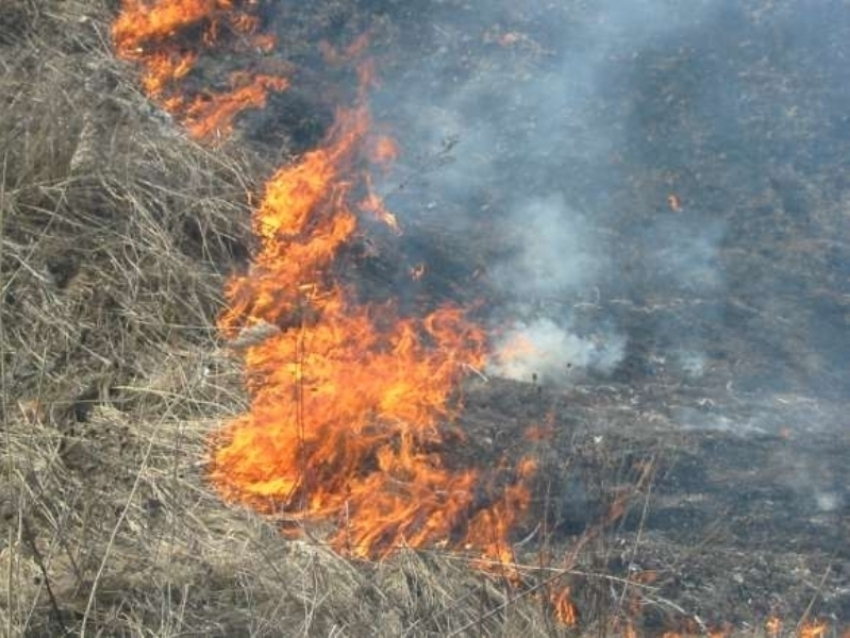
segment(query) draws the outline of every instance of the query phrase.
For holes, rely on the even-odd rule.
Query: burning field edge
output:
[[[733,515],[736,504],[714,499],[710,487],[726,479],[706,462],[739,447],[733,439],[684,435],[659,442],[651,430],[619,435],[614,428],[633,396],[622,386],[590,402],[580,387],[568,396],[529,384],[483,380],[472,373],[461,388],[468,409],[458,420],[477,447],[463,453],[497,462],[533,454],[554,483],[536,485],[535,514],[558,525],[545,533],[531,523],[516,536],[511,563],[476,569],[481,556],[434,544],[424,549],[403,548],[377,562],[346,558],[310,533],[292,541],[279,533],[284,520],[224,504],[209,483],[209,435],[249,409],[240,366],[217,333],[227,278],[242,267],[254,248],[250,217],[263,183],[299,149],[292,139],[259,151],[236,136],[211,146],[192,140],[174,120],[140,93],[134,69],[116,59],[109,38],[116,2],[12,0],[0,15],[2,180],[0,184],[0,257],[2,261],[2,460],[0,490],[0,633],[11,636],[100,635],[187,635],[508,636],[709,634],[839,636],[839,629],[820,621],[822,593],[841,591],[849,577],[847,557],[804,546],[760,551],[741,545],[738,571],[722,573],[735,559],[714,566],[707,538],[736,536],[723,525],[706,526],[706,512],[749,529],[778,520],[772,511],[759,520]],[[762,602],[771,587],[754,565],[769,565],[790,596],[755,609],[729,605],[730,591],[716,584],[729,581]],[[767,436],[740,454],[776,459],[787,440]],[[687,503],[685,483],[698,474],[708,487]],[[829,442],[814,440],[811,455],[832,464]],[[600,433],[582,427],[592,417],[609,421],[613,430]],[[665,538],[664,527],[693,531]],[[812,531],[794,529],[787,536],[811,537]]]

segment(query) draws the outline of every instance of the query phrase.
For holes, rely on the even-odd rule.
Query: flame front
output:
[[[341,112],[326,144],[278,172],[267,185],[264,198],[254,214],[254,230],[261,243],[249,273],[231,281],[226,294],[230,307],[220,320],[220,329],[230,338],[255,325],[271,324],[280,330],[261,343],[247,346],[245,360],[252,400],[250,413],[230,424],[216,453],[212,480],[227,497],[267,512],[285,510],[296,520],[335,522],[331,540],[336,549],[360,557],[381,556],[402,545],[415,547],[450,540],[459,546],[471,545],[504,562],[513,559],[505,537],[513,518],[527,507],[528,492],[517,484],[494,507],[484,508],[475,494],[480,477],[474,469],[451,470],[440,454],[444,441],[443,424],[455,415],[450,399],[465,367],[484,365],[486,335],[456,307],[444,306],[422,318],[400,318],[392,304],[370,305],[357,303],[355,291],[344,288],[332,271],[339,249],[356,237],[359,215],[385,209],[365,176],[357,177],[357,167],[368,149],[369,114],[364,106]],[[531,474],[532,464],[524,464],[519,474]],[[395,219],[381,214],[380,218],[395,228]]]
[[[370,134],[370,118],[365,102],[367,88],[376,84],[374,66],[366,59],[357,66],[360,88],[356,107],[340,111],[324,145],[274,174],[254,215],[253,228],[260,245],[247,274],[230,280],[225,294],[229,305],[218,323],[226,338],[252,336],[244,352],[251,411],[230,424],[217,440],[211,479],[225,497],[267,512],[285,510],[294,521],[331,523],[330,540],[337,549],[358,556],[381,556],[400,545],[417,546],[439,542],[477,549],[503,563],[513,556],[506,538],[510,527],[528,506],[528,493],[522,484],[533,464],[523,464],[516,482],[491,504],[481,496],[482,478],[474,468],[451,469],[444,460],[444,427],[456,413],[450,399],[464,369],[484,365],[485,335],[457,306],[443,306],[423,317],[400,317],[392,303],[364,305],[336,274],[338,251],[356,238],[359,217],[371,217],[400,234],[399,224],[377,193],[365,164],[386,173],[400,151],[388,134]],[[142,65],[142,85],[150,98],[181,121],[193,137],[206,142],[231,133],[235,116],[247,108],[263,108],[269,93],[287,89],[284,65],[268,54],[274,46],[274,36],[262,32],[258,4],[252,0],[125,0],[111,32],[118,56]],[[199,86],[199,62],[209,51],[225,49],[249,64],[227,76],[227,89],[208,90]],[[365,34],[340,53],[325,43],[319,46],[331,65],[362,57],[369,41]]]
[[[398,547],[436,545],[474,551],[479,567],[492,571],[495,563],[512,582],[521,582],[508,537],[530,507],[529,483],[538,466],[532,459],[487,473],[471,467],[454,467],[445,454],[450,444],[463,440],[463,434],[445,429],[460,408],[452,398],[465,369],[483,369],[486,362],[486,336],[461,308],[447,304],[421,317],[402,317],[392,303],[364,303],[339,274],[341,250],[361,236],[363,218],[373,218],[399,234],[400,226],[373,186],[369,163],[385,174],[401,152],[388,134],[372,134],[365,89],[374,83],[374,68],[366,62],[357,69],[362,87],[355,107],[337,112],[336,122],[322,146],[281,169],[270,179],[252,220],[259,247],[246,274],[230,279],[225,294],[228,306],[218,322],[223,336],[243,346],[251,410],[233,421],[216,437],[210,479],[225,498],[303,524],[325,524],[326,536],[338,551],[357,557],[383,557]],[[262,31],[257,0],[124,0],[111,34],[118,56],[142,66],[142,86],[150,98],[180,121],[194,138],[207,142],[232,133],[236,116],[246,109],[265,107],[269,94],[288,88],[286,65],[270,57],[276,38]],[[223,48],[249,59],[248,67],[229,73],[216,90],[189,85],[205,53]],[[566,626],[577,626],[580,615],[567,586],[548,596],[554,617]],[[329,65],[343,64],[363,54],[369,42],[364,35],[341,53],[322,42],[319,47]],[[531,353],[543,356],[529,339],[518,337],[505,344],[497,359],[502,365]],[[797,635],[818,638],[829,631],[825,622],[805,621],[797,627]],[[625,514],[626,495],[617,498],[599,529]],[[552,437],[552,425],[530,427],[527,439],[544,442]],[[632,614],[619,629],[623,635],[636,637],[637,597]],[[783,623],[772,617],[764,628],[769,636],[780,636]],[[497,41],[506,47],[522,40],[522,34],[506,33]],[[413,280],[425,276],[426,264],[418,264],[409,272]],[[674,212],[682,208],[678,196],[670,194],[668,204]],[[502,478],[510,471],[515,479],[505,487]],[[648,467],[638,487],[652,477]],[[579,542],[579,548],[593,535],[587,534]]]

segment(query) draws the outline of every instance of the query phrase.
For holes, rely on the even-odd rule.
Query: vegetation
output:
[[[583,582],[581,629],[589,635],[616,634],[611,608],[631,614],[643,584],[621,560],[625,576],[608,575],[609,549],[598,535],[577,536],[576,547],[587,555],[575,569],[557,567],[543,532],[526,546],[529,566],[515,566],[522,584],[474,568],[475,558],[438,550],[402,550],[378,564],[345,559],[308,534],[289,539],[280,532],[281,521],[224,503],[206,480],[210,435],[246,407],[241,370],[215,328],[227,275],[243,267],[251,250],[250,201],[281,158],[235,137],[213,149],[197,143],[140,92],[136,70],[115,59],[108,31],[118,5],[114,0],[6,0],[0,11],[0,396],[0,636],[104,635],[109,636],[557,636],[577,633],[556,619],[569,615],[570,577]],[[639,541],[647,514],[653,466],[639,477],[595,441],[587,444],[588,480],[608,481],[599,468],[608,468],[615,478],[593,493],[609,512],[627,501],[636,483],[647,495],[635,508]],[[536,396],[539,389],[494,382],[482,394]],[[651,603],[684,617],[689,613],[659,596]],[[579,529],[592,507],[577,497]],[[708,632],[700,620],[692,633]],[[311,140],[318,124],[307,122]]]

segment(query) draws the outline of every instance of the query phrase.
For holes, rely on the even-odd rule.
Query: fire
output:
[[[446,452],[464,436],[447,428],[461,407],[454,397],[465,370],[484,369],[488,353],[486,335],[463,308],[447,304],[421,317],[402,316],[393,303],[367,304],[359,300],[357,291],[339,272],[339,253],[363,234],[362,220],[367,214],[398,234],[400,225],[373,186],[368,163],[386,172],[401,151],[389,135],[374,135],[364,92],[376,82],[373,66],[363,63],[358,69],[362,88],[356,106],[338,111],[335,124],[322,146],[274,173],[253,213],[253,230],[259,245],[247,273],[230,279],[225,292],[227,307],[219,319],[220,332],[234,343],[241,339],[251,410],[230,422],[216,438],[209,479],[225,498],[301,525],[317,525],[337,550],[353,557],[384,557],[397,548],[436,545],[472,551],[480,560],[474,564],[489,570],[494,563],[513,583],[519,580],[509,535],[530,509],[529,481],[538,469],[534,459],[524,459],[515,467],[485,471],[452,463]],[[206,141],[232,132],[235,117],[247,108],[264,108],[271,93],[287,90],[289,82],[280,64],[250,64],[251,69],[231,73],[226,90],[186,89],[204,52],[222,47],[240,53],[269,53],[275,45],[274,35],[262,33],[256,2],[229,0],[122,0],[122,12],[111,29],[117,55],[142,66],[142,85],[148,96],[182,122],[193,137]],[[563,625],[576,626],[580,615],[567,587],[549,597],[554,615]],[[362,54],[368,43],[364,36],[341,53],[322,45],[328,63],[339,64]],[[529,340],[509,343],[500,354],[505,360],[537,350]],[[526,432],[529,440],[546,441],[554,434],[550,426],[536,426]],[[806,623],[798,633],[809,638],[825,636],[826,624]],[[626,496],[614,502],[607,522],[618,519],[625,510]],[[781,633],[782,623],[774,618],[766,627],[769,636]],[[420,263],[410,273],[414,279],[422,278],[426,267]],[[500,43],[513,45],[519,37],[509,32]],[[673,194],[667,202],[674,211],[682,206]],[[630,622],[624,634],[637,635]]]
[[[571,598],[571,592],[569,586],[554,593],[551,597],[550,602],[551,602],[555,617],[562,625],[569,627],[575,627],[578,623],[578,611]]]
[[[396,218],[384,205],[383,200],[375,191],[371,177],[368,173],[364,175],[364,180],[367,192],[365,197],[360,204],[360,208],[365,211],[369,212],[392,229],[395,233],[400,233],[401,231]]]
[[[458,307],[444,306],[422,318],[400,317],[391,303],[374,306],[358,303],[356,294],[335,277],[333,267],[340,249],[356,237],[360,215],[376,215],[393,229],[398,227],[365,177],[356,174],[368,146],[370,121],[367,109],[362,105],[340,113],[325,145],[274,174],[255,213],[253,228],[261,245],[248,273],[231,281],[226,292],[229,308],[220,319],[221,332],[232,338],[245,328],[266,323],[281,330],[246,348],[245,358],[251,401],[251,412],[230,423],[216,451],[211,480],[227,498],[270,512],[285,511],[294,521],[332,523],[331,542],[337,550],[359,557],[383,556],[400,546],[421,546],[457,537],[459,546],[475,547],[504,564],[514,559],[506,537],[515,520],[527,509],[528,493],[522,482],[535,470],[533,462],[524,462],[517,470],[517,481],[489,508],[476,503],[476,487],[483,478],[475,469],[451,469],[440,453],[447,440],[442,426],[457,413],[450,399],[466,367],[481,368],[485,358],[485,335]]]
[[[799,629],[799,634],[800,638],[822,638],[827,635],[830,626],[826,623],[821,621],[811,621],[803,624]]]
[[[265,108],[268,92],[284,90],[290,85],[285,78],[265,75],[249,76],[244,73],[238,73],[231,76],[232,91],[219,94],[212,93],[200,96],[185,108],[186,126],[194,138],[206,139],[216,134],[226,136],[232,134],[234,117],[247,108]]]
[[[780,635],[782,630],[783,624],[780,618],[773,616],[766,621],[765,626],[765,630],[768,636],[772,638]]]
[[[264,107],[269,93],[284,91],[290,83],[279,71],[239,71],[230,75],[229,88],[219,91],[188,91],[183,84],[195,70],[203,52],[213,48],[226,48],[239,53],[268,53],[274,46],[274,36],[259,32],[260,18],[251,12],[256,10],[256,3],[231,0],[122,0],[121,11],[112,28],[112,37],[118,57],[141,64],[142,70],[142,85],[148,97],[184,124],[191,135],[197,139],[206,140],[231,134],[233,119],[245,109]]]
[[[324,145],[273,175],[254,214],[253,230],[260,244],[247,274],[232,278],[224,292],[229,306],[219,319],[220,331],[243,351],[251,411],[231,422],[217,439],[210,479],[225,497],[265,512],[285,513],[292,523],[326,523],[328,539],[340,551],[358,557],[384,556],[397,547],[440,543],[473,549],[503,565],[514,561],[507,534],[530,503],[525,483],[537,466],[529,460],[512,470],[515,480],[490,503],[481,498],[482,488],[500,483],[493,472],[451,467],[444,454],[450,437],[445,428],[460,408],[451,398],[465,370],[484,367],[485,335],[460,307],[445,305],[422,317],[402,317],[392,303],[361,304],[356,290],[336,273],[339,252],[359,236],[362,217],[370,216],[398,234],[400,226],[375,189],[367,166],[370,162],[385,172],[398,157],[399,149],[390,136],[372,134],[365,92],[377,82],[374,65],[365,59],[357,67],[360,86],[356,107],[340,110]],[[189,88],[203,55],[214,49],[255,56],[273,50],[274,36],[262,32],[257,2],[230,0],[124,0],[111,32],[117,56],[142,66],[142,85],[149,98],[174,115],[196,139],[210,141],[232,133],[235,117],[247,108],[264,108],[270,93],[287,89],[286,66],[270,58],[254,61],[229,76],[227,89]],[[330,64],[343,64],[363,55],[369,40],[365,34],[340,52],[324,43],[319,45]],[[463,439],[453,431],[451,442]]]

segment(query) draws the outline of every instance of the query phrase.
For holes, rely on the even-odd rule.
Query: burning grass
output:
[[[425,550],[404,549],[376,564],[345,558],[308,534],[293,542],[278,534],[281,520],[224,505],[208,483],[208,436],[250,406],[237,364],[220,343],[215,323],[224,306],[222,294],[229,273],[243,264],[251,250],[249,193],[261,193],[260,179],[273,174],[273,166],[225,139],[214,153],[195,143],[163,112],[150,106],[106,45],[112,15],[100,3],[16,1],[0,21],[2,180],[0,187],[2,294],[0,325],[3,430],[0,493],[0,626],[6,635],[165,635],[538,636],[565,635],[577,609],[585,632],[630,634],[628,624],[613,625],[594,611],[615,600],[624,608],[632,601],[626,592],[647,589],[638,579],[606,576],[589,562],[559,566],[546,549],[523,551],[530,564],[509,566],[524,578],[519,586],[509,583],[498,568],[486,573],[471,568],[481,553],[446,552],[437,545]],[[575,581],[590,585],[579,609],[566,586]],[[578,545],[590,554],[606,554],[598,536]],[[539,533],[528,538],[547,548],[548,536]],[[383,143],[375,144],[380,155],[393,155]]]

